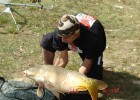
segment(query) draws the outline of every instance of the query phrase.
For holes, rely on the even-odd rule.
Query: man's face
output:
[[[76,39],[76,35],[74,33],[73,35],[67,36],[59,36],[61,37],[61,41],[65,43],[69,43],[67,44],[74,43],[72,42]]]
[[[76,32],[70,33],[72,35],[58,35],[62,38],[61,39],[62,42],[70,44],[73,43],[74,40],[80,36],[80,30],[78,29],[79,30],[74,31]]]

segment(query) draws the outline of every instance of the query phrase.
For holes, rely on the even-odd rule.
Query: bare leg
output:
[[[44,60],[45,64],[49,64],[52,65],[54,60],[54,55],[56,54],[47,50],[43,49],[42,51],[43,51]]]

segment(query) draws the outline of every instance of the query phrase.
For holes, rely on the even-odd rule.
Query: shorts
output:
[[[56,50],[61,51],[67,49],[68,49],[68,44],[64,43],[61,41],[61,37],[59,37],[57,33],[56,32],[56,31],[49,33],[45,35],[44,34],[41,42],[40,45],[41,46],[45,49],[51,52],[55,52]]]

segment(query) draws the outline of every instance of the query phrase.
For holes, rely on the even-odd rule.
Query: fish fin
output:
[[[60,91],[57,92],[60,93],[64,95],[65,95],[65,93]]]
[[[60,97],[60,93],[63,95],[65,95],[65,93],[60,91],[56,89],[51,90],[53,89],[51,89],[47,89],[50,90],[52,93],[53,94],[59,99]]]
[[[104,82],[105,81],[97,80],[98,84],[98,88],[99,90],[103,90],[109,86]]]
[[[89,78],[88,78],[86,82],[86,87],[92,99],[93,100],[97,100],[98,96],[98,83],[95,79]]]
[[[91,96],[92,100],[97,100],[98,98],[98,89],[96,88],[97,89],[89,90],[89,92]],[[91,95],[91,93],[92,93],[92,94]]]
[[[57,91],[57,92],[62,94],[65,95],[65,93],[61,91],[56,88],[50,89],[53,91]]]
[[[53,95],[54,94],[57,98],[58,99],[60,100],[60,96],[59,92],[55,91],[51,91]]]
[[[88,89],[84,86],[80,86],[76,87],[77,91],[86,91]]]
[[[40,87],[38,87],[37,92],[37,96],[41,97],[42,95],[42,88]]]
[[[45,84],[45,88],[47,88],[49,90],[59,99],[59,93],[63,94],[64,95],[65,95],[64,92],[61,91],[53,85],[54,84],[49,81],[44,82],[47,84]]]
[[[55,87],[53,83],[49,81],[45,81],[45,87],[48,88],[54,88]]]

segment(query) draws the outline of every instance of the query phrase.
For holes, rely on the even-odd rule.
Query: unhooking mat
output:
[[[7,81],[2,77],[0,77],[0,100],[56,100],[55,96],[53,96],[53,95],[50,91],[46,90],[44,90],[44,95],[43,93],[42,97],[38,97],[36,93],[37,88],[36,85],[32,84],[34,83],[30,83],[19,81],[13,81],[11,80]]]

